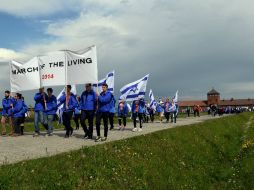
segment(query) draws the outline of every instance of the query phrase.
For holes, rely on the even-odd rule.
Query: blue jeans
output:
[[[47,129],[45,130],[48,130],[47,119],[46,120],[47,116],[46,113],[45,113],[42,111],[37,111],[35,112],[34,113],[34,121],[35,131],[36,133],[40,133],[39,121],[45,128]]]
[[[54,115],[47,115],[46,120],[47,125],[48,123],[48,134],[53,133],[53,125],[52,124],[54,119]]]

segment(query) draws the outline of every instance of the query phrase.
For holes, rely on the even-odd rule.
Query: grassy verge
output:
[[[253,114],[249,113],[208,121],[201,124],[171,129],[129,139],[105,144],[94,147],[85,147],[79,151],[75,151],[51,157],[27,161],[15,164],[2,166],[0,170],[0,189],[168,189],[252,189],[254,186],[254,154],[254,123]]]

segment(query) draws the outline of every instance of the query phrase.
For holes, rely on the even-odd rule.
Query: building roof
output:
[[[220,100],[219,105],[220,106],[254,106],[254,99],[233,99],[233,98],[229,100]]]
[[[203,100],[192,100],[188,101],[179,101],[178,104],[180,107],[186,107],[190,106],[193,107],[194,105],[198,105],[202,107],[206,107],[207,105],[207,101]]]
[[[213,89],[208,92],[207,95],[220,95],[220,93],[213,88]]]

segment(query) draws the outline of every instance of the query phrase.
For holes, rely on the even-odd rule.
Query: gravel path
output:
[[[49,137],[45,137],[45,133],[38,137],[33,137],[31,133],[27,133],[23,136],[19,137],[0,137],[0,165],[13,163],[29,159],[32,159],[49,156],[82,148],[84,146],[92,146],[97,145],[103,142],[97,143],[91,140],[84,140],[83,137],[84,133],[81,127],[78,131],[74,131],[73,136],[68,139],[63,138],[65,133],[63,130],[55,131],[54,136]],[[178,126],[188,125],[202,122],[209,119],[215,119],[210,116],[200,116],[202,117],[190,118],[180,118],[176,124],[154,122],[156,123],[148,123],[143,124],[143,132],[132,132],[133,123],[128,123],[125,131],[121,131],[115,130],[109,131],[109,136],[106,142],[119,140],[150,133],[157,131],[175,127]],[[100,133],[103,134],[103,131]],[[95,129],[94,132],[95,135]]]

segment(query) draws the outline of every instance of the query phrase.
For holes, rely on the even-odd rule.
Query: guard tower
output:
[[[220,101],[220,93],[218,92],[213,88],[212,90],[207,93],[207,100],[208,106],[215,104],[218,105]]]

